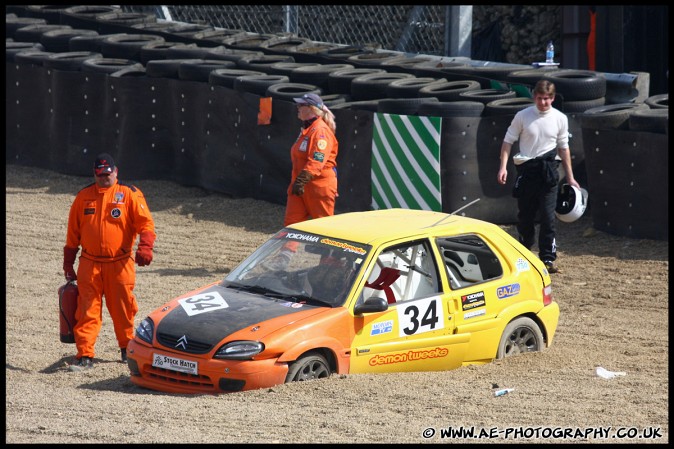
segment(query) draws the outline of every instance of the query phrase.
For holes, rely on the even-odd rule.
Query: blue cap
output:
[[[319,95],[313,93],[309,93],[302,96],[298,98],[294,98],[294,101],[299,104],[307,105],[311,105],[322,109],[323,105],[323,101]]]

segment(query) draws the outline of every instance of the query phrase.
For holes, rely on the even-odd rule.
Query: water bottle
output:
[[[552,39],[547,45],[546,50],[546,63],[554,63],[554,47]]]
[[[496,397],[500,397],[513,391],[515,390],[512,388],[504,388],[506,389],[501,389],[494,392],[494,396]]]

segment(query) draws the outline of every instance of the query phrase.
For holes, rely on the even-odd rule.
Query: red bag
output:
[[[64,343],[75,343],[75,339],[73,329],[76,323],[75,314],[77,308],[78,288],[75,281],[69,281],[58,289],[59,301],[60,335],[60,341]]]

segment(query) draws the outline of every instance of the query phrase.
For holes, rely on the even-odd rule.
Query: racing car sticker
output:
[[[444,314],[442,310],[442,304],[439,297],[432,297],[409,302],[409,304],[401,303],[397,307],[399,327],[399,336],[403,337],[437,330],[445,327],[444,318]]]
[[[217,310],[228,308],[229,306],[219,292],[215,291],[209,291],[211,292],[206,292],[179,300],[180,304],[188,316],[192,316]]]

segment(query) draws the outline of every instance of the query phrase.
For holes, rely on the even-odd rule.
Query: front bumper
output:
[[[256,360],[223,360],[199,357],[189,354],[172,352],[149,347],[132,340],[127,347],[128,364],[131,374],[132,383],[145,388],[169,393],[192,394],[215,394],[264,388],[284,383],[288,370],[287,363],[278,363],[276,359]],[[198,371],[196,375],[152,366],[154,354],[166,355],[198,362]]]

